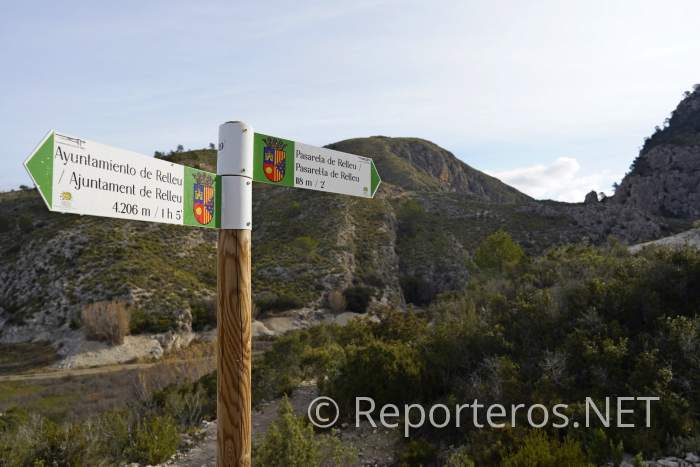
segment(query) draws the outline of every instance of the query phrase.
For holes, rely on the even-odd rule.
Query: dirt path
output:
[[[151,362],[111,365],[91,368],[61,369],[48,369],[41,372],[37,372],[21,374],[5,375],[0,376],[0,382],[30,381],[35,380],[58,379],[66,377],[91,375],[120,372],[125,371],[147,369],[157,365],[170,364],[184,364],[202,361],[208,361],[213,360],[212,356],[207,358],[175,360],[163,360]]]
[[[375,429],[365,424],[360,428],[348,427],[344,424],[340,428],[340,437],[344,445],[351,446],[358,451],[358,461],[357,466],[386,466],[393,465],[394,461],[393,455],[395,445],[399,435],[395,430]],[[204,428],[198,440],[193,442],[191,448],[185,452],[178,453],[173,459],[160,467],[214,467],[216,463],[216,446],[217,424],[213,422],[204,422]],[[255,410],[252,415],[254,441],[264,435],[272,422],[277,419],[277,414],[281,400],[277,399],[262,406],[259,410]],[[305,416],[310,403],[318,394],[315,383],[308,382],[303,384],[295,390],[290,400],[295,413],[299,416]]]

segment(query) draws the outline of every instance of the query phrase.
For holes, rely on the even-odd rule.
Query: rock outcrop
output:
[[[639,155],[632,165],[631,171],[623,179],[611,200],[615,203],[639,209],[654,215],[691,221],[700,218],[700,88],[696,87],[695,91],[687,94],[667,121],[667,125],[662,129],[657,127],[656,133],[647,139]]]

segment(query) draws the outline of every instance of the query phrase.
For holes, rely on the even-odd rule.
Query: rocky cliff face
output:
[[[636,169],[625,177],[616,192],[613,201],[619,204],[637,208],[649,213],[666,217],[693,220],[700,218],[700,145],[661,144],[640,155]]]
[[[635,208],[654,215],[691,221],[700,218],[700,88],[696,87],[694,92],[688,93],[671,115],[664,128],[657,128],[656,133],[646,140],[638,158],[634,161],[630,173],[625,176],[612,199],[613,203]]]

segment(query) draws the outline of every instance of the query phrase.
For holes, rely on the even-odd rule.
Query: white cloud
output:
[[[569,157],[561,157],[547,165],[535,165],[497,172],[489,172],[489,174],[498,178],[504,182],[537,199],[552,199],[560,201],[575,202],[582,202],[586,194],[592,190],[610,192],[610,187],[616,178],[607,170],[582,174],[581,167],[577,159]]]

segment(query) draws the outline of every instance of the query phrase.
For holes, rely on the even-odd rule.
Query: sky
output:
[[[621,180],[644,141],[700,78],[700,35],[697,31],[700,1],[653,1],[441,1],[381,0],[272,2],[210,1],[24,1],[0,2],[0,141],[0,191],[31,183],[21,164],[49,129],[149,155],[178,146],[197,149],[216,141],[219,123],[242,119],[259,131],[320,146],[346,138],[376,135],[424,137],[447,149],[471,166],[496,176],[535,197],[580,202],[589,190],[610,192],[612,183]]]

